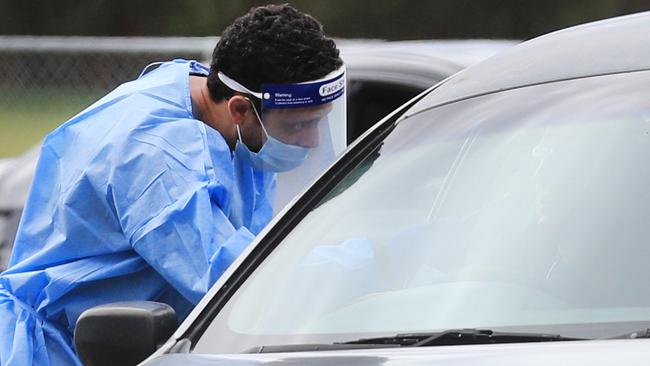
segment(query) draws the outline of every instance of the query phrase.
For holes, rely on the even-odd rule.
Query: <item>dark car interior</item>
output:
[[[349,144],[380,120],[388,114],[417,95],[424,90],[415,87],[396,84],[389,84],[385,82],[369,81],[351,81],[348,86],[347,117],[347,143]]]

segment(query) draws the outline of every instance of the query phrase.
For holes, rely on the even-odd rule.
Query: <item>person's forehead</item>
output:
[[[309,107],[301,108],[273,109],[265,111],[276,117],[281,118],[292,119],[299,118],[303,119],[321,118],[332,110],[332,103],[326,103],[321,105]]]

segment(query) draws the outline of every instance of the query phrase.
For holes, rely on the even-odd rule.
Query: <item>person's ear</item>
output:
[[[227,104],[228,111],[233,123],[241,125],[248,117],[251,112],[251,102],[246,97],[239,95],[235,95],[228,99]]]

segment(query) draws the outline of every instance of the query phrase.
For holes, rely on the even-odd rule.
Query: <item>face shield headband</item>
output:
[[[324,77],[313,81],[298,83],[278,84],[268,83],[262,84],[261,92],[256,92],[249,89],[235,80],[220,72],[217,75],[221,82],[232,90],[242,93],[249,94],[261,100],[263,109],[275,109],[302,108],[314,106],[332,102],[343,95],[345,91],[345,67],[343,66]]]

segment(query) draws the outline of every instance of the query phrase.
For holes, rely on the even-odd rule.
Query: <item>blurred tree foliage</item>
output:
[[[324,24],[328,35],[339,37],[363,37],[392,39],[447,38],[502,38],[525,39],[554,30],[588,21],[641,11],[650,10],[650,0],[427,0],[385,0],[363,1],[339,0],[293,0],[291,4],[303,11],[312,14]],[[253,6],[270,2],[255,0],[89,0],[83,1],[73,0],[40,1],[36,0],[0,0],[0,34],[124,36],[218,36],[226,26]]]

